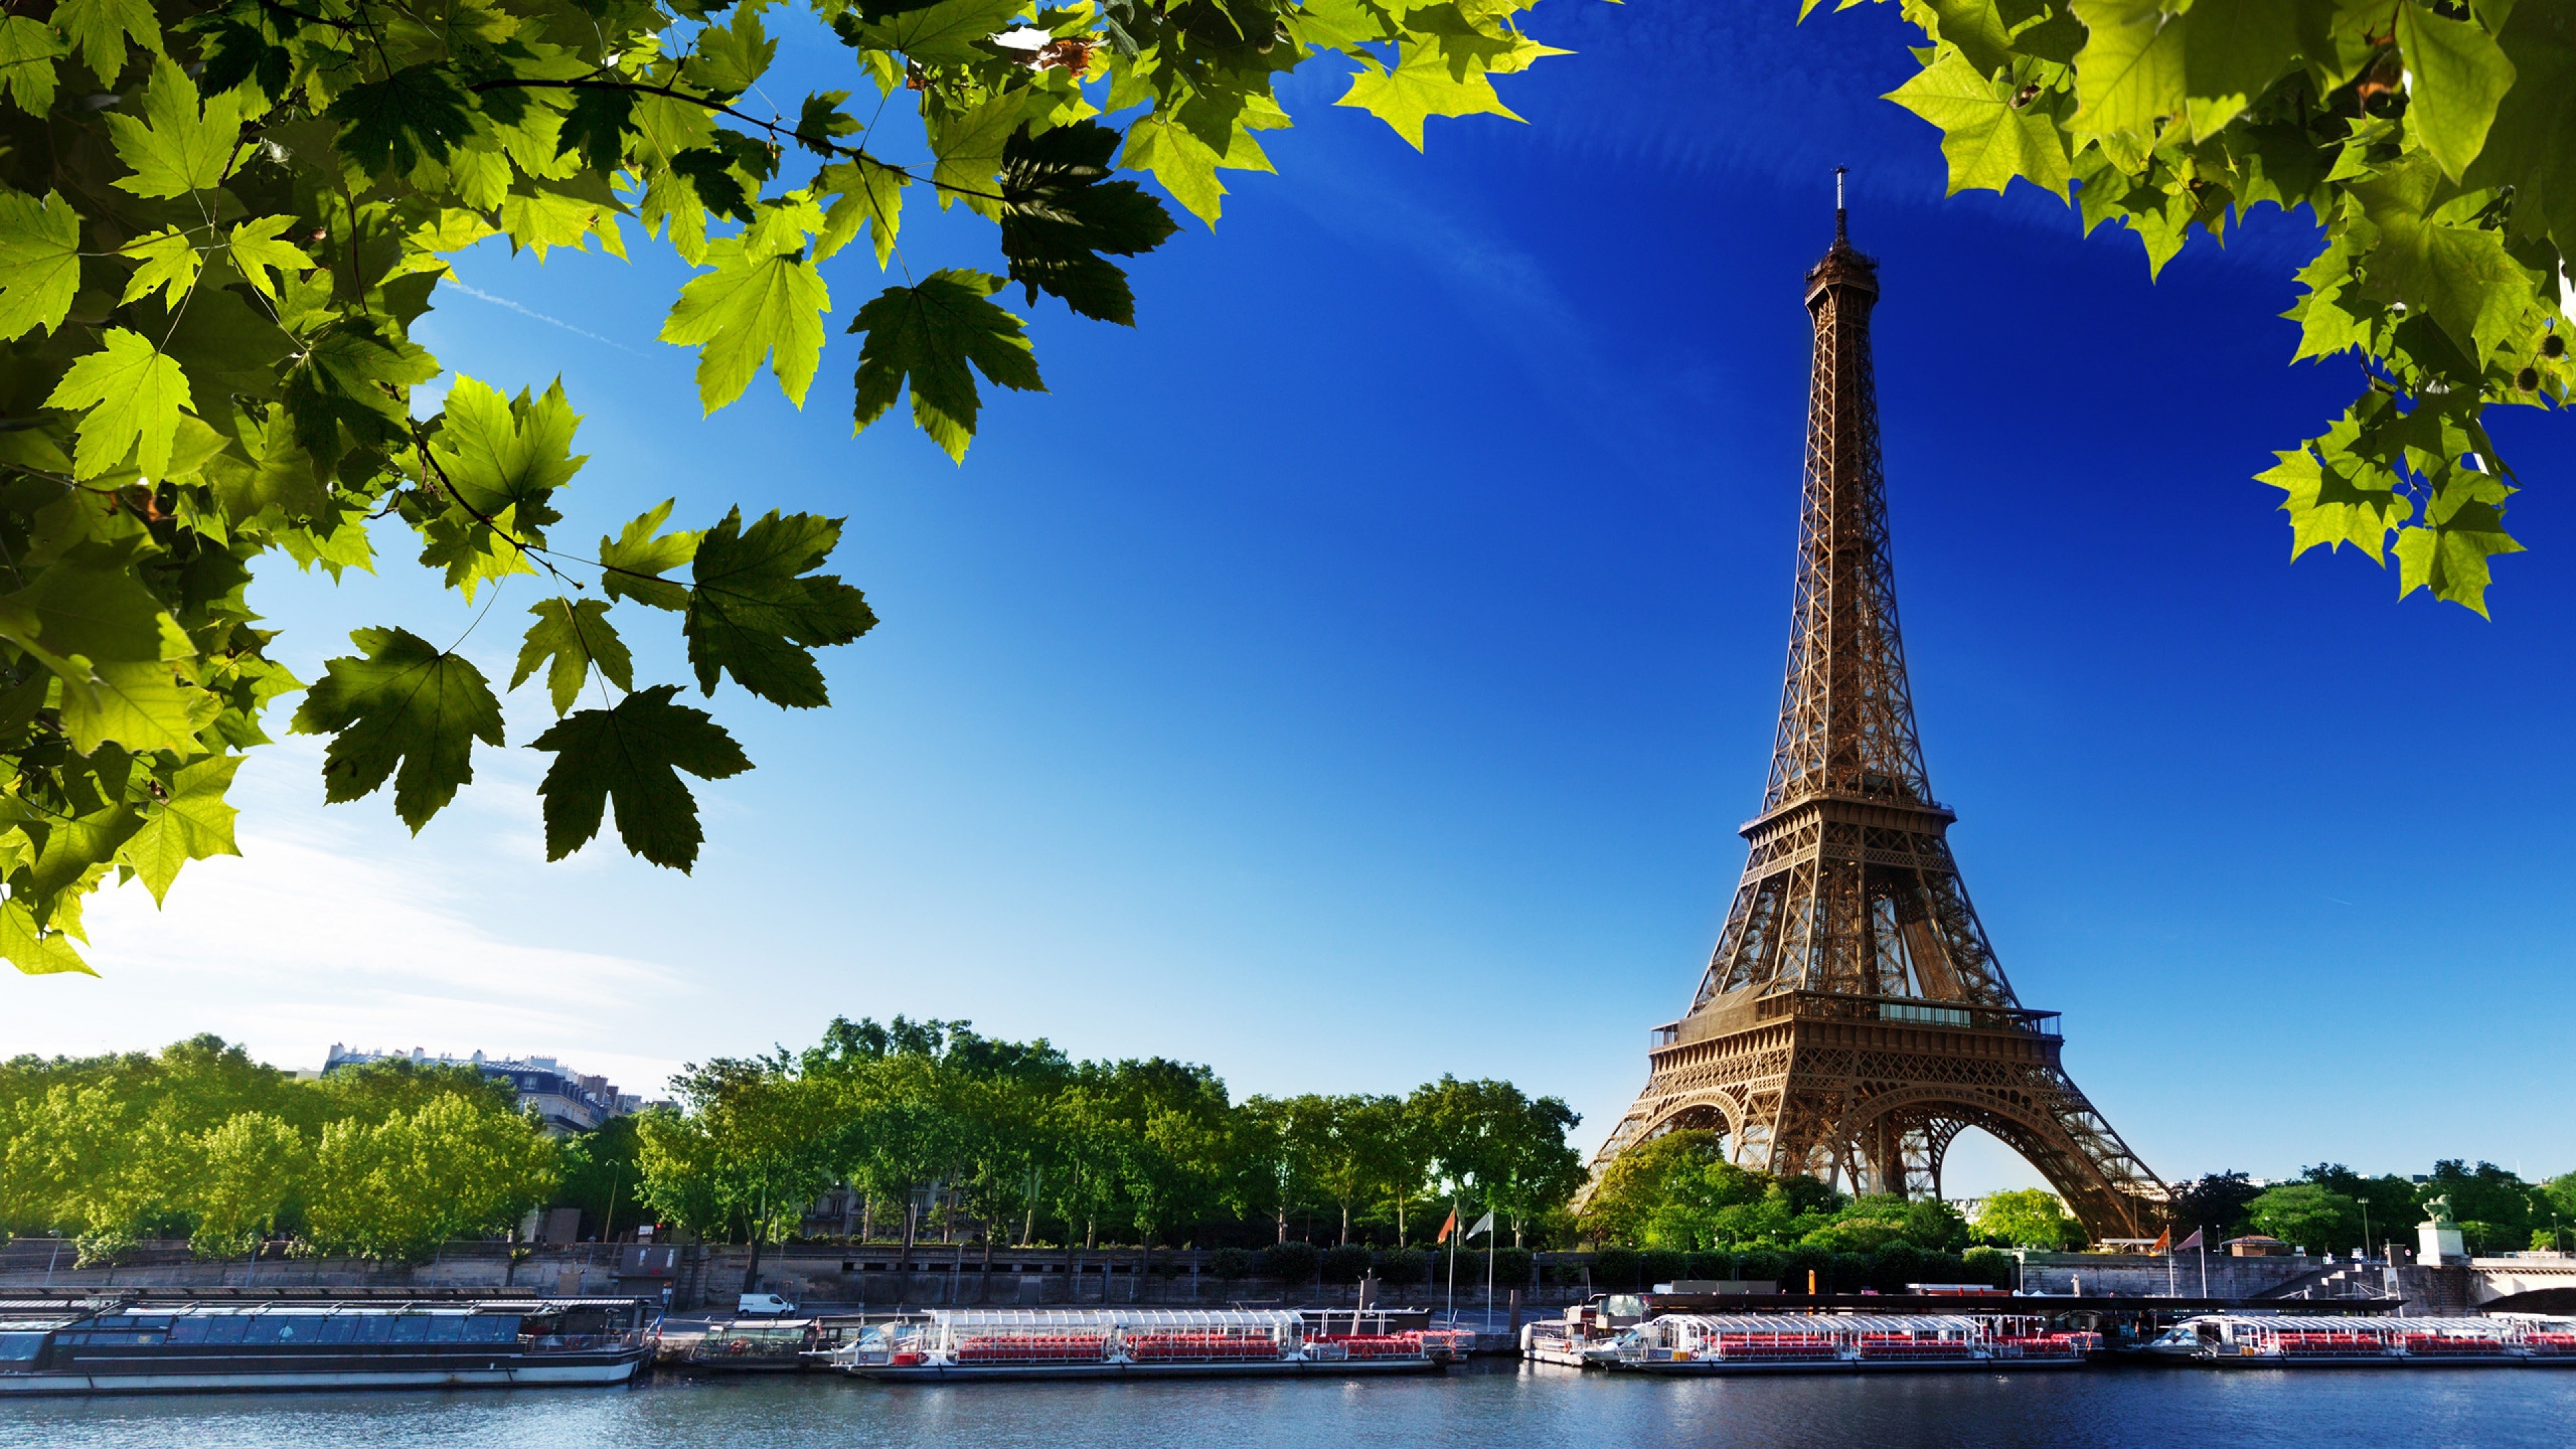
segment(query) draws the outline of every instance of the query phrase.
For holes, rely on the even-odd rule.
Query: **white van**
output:
[[[746,1316],[758,1315],[781,1316],[795,1312],[798,1305],[774,1293],[744,1293],[739,1296],[737,1313]]]

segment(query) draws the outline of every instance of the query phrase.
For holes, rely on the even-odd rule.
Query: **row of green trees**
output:
[[[899,1233],[907,1259],[926,1228],[1015,1246],[1283,1242],[1292,1236],[1411,1244],[1452,1210],[1493,1214],[1515,1243],[1564,1229],[1564,1206],[1584,1180],[1583,1164],[1564,1136],[1580,1119],[1559,1099],[1528,1096],[1508,1082],[1443,1078],[1404,1095],[1254,1096],[1237,1103],[1209,1068],[1162,1059],[1075,1062],[1046,1041],[1008,1042],[977,1035],[966,1022],[835,1020],[812,1048],[690,1066],[674,1083],[679,1109],[646,1113],[634,1125],[642,1196],[661,1220],[710,1236],[742,1238],[759,1247],[803,1228],[809,1207],[836,1185],[851,1189],[858,1219],[841,1231]]]
[[[2576,1171],[2535,1184],[2492,1163],[2445,1159],[2421,1179],[2391,1174],[2367,1178],[2340,1164],[2328,1163],[2306,1168],[2298,1181],[2255,1186],[2241,1173],[2212,1174],[2177,1193],[2176,1220],[2211,1227],[2213,1240],[2252,1231],[2316,1252],[2343,1252],[2359,1246],[2376,1253],[2384,1242],[2411,1244],[2431,1198],[2444,1197],[2472,1252],[2576,1248]]]
[[[199,1036],[161,1051],[76,1059],[20,1058],[0,1066],[0,1232],[16,1235],[54,1233],[78,1241],[81,1262],[111,1259],[140,1238],[185,1237],[205,1256],[236,1256],[281,1231],[308,1251],[390,1258],[425,1257],[445,1240],[496,1233],[553,1192],[568,1153],[517,1107],[509,1085],[470,1069],[389,1061],[338,1071],[317,1081],[299,1081],[213,1036]]]
[[[2082,1245],[2083,1230],[2055,1195],[2039,1188],[1996,1192],[1982,1199],[1972,1223],[1943,1203],[1839,1194],[1812,1177],[1777,1178],[1728,1163],[1713,1132],[1677,1132],[1639,1145],[1612,1164],[1577,1225],[1582,1238],[1597,1243],[1681,1253],[1728,1252],[1807,1246],[1831,1253],[1869,1253],[1900,1239],[1924,1250],[1947,1251],[1969,1246],[2061,1248]],[[2295,1182],[2256,1184],[2241,1172],[2214,1173],[2178,1187],[2167,1211],[2178,1239],[2199,1228],[2213,1247],[2230,1237],[2258,1233],[2319,1253],[2411,1241],[2432,1197],[2445,1196],[2473,1251],[2576,1247],[2576,1172],[2535,1184],[2490,1163],[2448,1159],[2424,1176],[2363,1176],[2338,1163],[2310,1167]]]

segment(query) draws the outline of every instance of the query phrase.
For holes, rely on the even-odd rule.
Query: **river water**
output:
[[[0,1403],[0,1449],[317,1449],[321,1446],[456,1446],[462,1449],[1031,1449],[1635,1449],[1771,1446],[1889,1449],[1893,1446],[2220,1449],[2224,1446],[2401,1446],[2416,1449],[2576,1446],[2576,1369],[2227,1371],[2125,1367],[2057,1373],[1654,1379],[1495,1362],[1428,1378],[1099,1384],[872,1385],[819,1377],[727,1381],[660,1379],[638,1388],[57,1400]]]

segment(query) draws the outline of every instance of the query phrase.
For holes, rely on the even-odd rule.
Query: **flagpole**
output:
[[[1455,1276],[1455,1261],[1457,1254],[1457,1244],[1454,1238],[1457,1225],[1457,1202],[1453,1195],[1453,1211],[1449,1219],[1448,1232],[1443,1235],[1452,1239],[1448,1244],[1447,1263],[1447,1314],[1451,1328],[1455,1328],[1455,1307],[1454,1298]]]
[[[1498,1238],[1498,1230],[1493,1221],[1494,1215],[1490,1208],[1486,1216],[1486,1235],[1488,1239],[1488,1282],[1485,1309],[1485,1330],[1490,1333],[1492,1326],[1492,1314],[1494,1303],[1495,1267]]]
[[[2205,1225],[2201,1225],[2195,1235],[2203,1238],[2198,1247],[2201,1282],[2201,1295],[2205,1300],[2208,1296],[2208,1290],[2206,1266],[2206,1258]]]

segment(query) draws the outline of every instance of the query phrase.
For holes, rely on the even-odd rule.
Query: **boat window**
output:
[[[509,1315],[479,1315],[467,1320],[466,1340],[470,1342],[491,1343],[515,1342],[519,1328],[520,1317]]]
[[[246,1318],[238,1317],[225,1317],[207,1320],[204,1342],[211,1344],[238,1344],[243,1342],[251,1322]]]
[[[133,1322],[129,1317],[121,1315],[103,1317],[94,1320],[90,1326],[96,1329],[119,1330],[131,1327]]]
[[[426,1341],[429,1335],[430,1320],[426,1315],[406,1314],[395,1317],[391,1342],[400,1343],[417,1343]]]
[[[451,1343],[463,1341],[467,1319],[458,1315],[438,1315],[428,1318],[429,1328],[428,1338],[430,1342]]]
[[[192,1317],[179,1319],[173,1324],[167,1340],[173,1344],[201,1343],[206,1341],[206,1331],[210,1320]]]
[[[138,1329],[155,1330],[165,1330],[171,1327],[173,1320],[172,1315],[162,1314],[158,1315],[133,1315],[130,1319],[131,1324]]]
[[[323,1320],[316,1341],[327,1344],[346,1344],[355,1341],[360,1321],[358,1315],[336,1314]]]
[[[0,1363],[30,1363],[42,1353],[48,1335],[41,1332],[0,1332]]]
[[[367,1344],[379,1344],[391,1341],[397,1319],[395,1315],[385,1314],[358,1314],[359,1326],[355,1342]]]
[[[257,1319],[246,1341],[257,1343],[290,1343],[314,1341],[317,1321],[312,1317],[282,1317]]]

